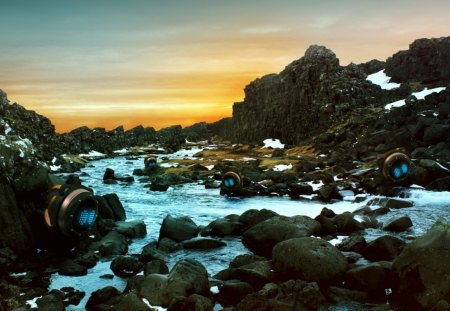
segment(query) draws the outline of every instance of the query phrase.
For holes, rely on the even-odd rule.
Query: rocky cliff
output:
[[[375,106],[382,102],[385,97],[384,92],[378,87],[365,80],[366,73],[359,67],[353,64],[343,67],[339,65],[339,60],[333,52],[325,47],[314,45],[306,51],[305,56],[287,66],[281,73],[267,75],[250,83],[245,89],[245,98],[243,102],[234,104],[233,109],[232,128],[234,132],[233,138],[240,142],[257,142],[268,137],[278,138],[287,143],[294,144],[311,135],[311,133],[329,128],[332,123],[346,118],[348,112],[360,107]]]
[[[391,76],[393,81],[401,83],[406,82],[420,82],[424,84],[436,84],[441,86],[450,84],[450,37],[442,37],[444,38],[426,39],[420,39],[416,40],[410,45],[409,50],[401,51],[395,54],[386,61],[386,73]]]

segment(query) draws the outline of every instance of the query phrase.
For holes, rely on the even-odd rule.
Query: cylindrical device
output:
[[[157,163],[157,162],[156,158],[152,156],[149,156],[145,158],[144,161],[145,168],[155,168]]]
[[[50,180],[53,186],[49,191],[47,195],[46,206],[44,213],[44,219],[47,226],[52,229],[57,229],[65,235],[69,237],[73,237],[78,236],[94,225],[98,213],[97,206],[97,202],[94,197],[91,189],[85,187],[79,184],[69,184],[63,183],[51,176]]]
[[[227,172],[222,175],[222,186],[224,189],[231,190],[235,190],[241,187],[242,185],[242,180],[239,174],[235,172],[231,171]]]
[[[394,153],[387,154],[383,160],[380,167],[383,177],[388,180],[395,183],[404,181],[409,175],[410,171],[411,162],[408,156],[400,152],[392,152]]]

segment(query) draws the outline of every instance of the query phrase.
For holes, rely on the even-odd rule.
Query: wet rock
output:
[[[450,170],[448,169],[443,165],[436,161],[428,159],[423,159],[419,161],[419,165],[422,167],[427,169],[427,170],[434,179],[437,179],[446,177],[450,176]]]
[[[144,263],[157,259],[163,261],[165,261],[166,254],[162,251],[157,248],[157,243],[155,242],[151,242],[145,246],[144,247],[141,254],[140,255],[139,260]]]
[[[0,276],[8,274],[11,272],[18,258],[18,257],[14,252],[13,250],[7,247],[0,249]]]
[[[406,244],[406,243],[398,238],[391,236],[386,235],[380,237],[369,243],[363,252],[363,256],[367,259],[373,261],[389,261],[395,259],[401,252]]]
[[[206,227],[202,230],[202,235],[207,235],[220,237],[231,236],[241,235],[244,231],[246,227],[244,224],[239,221],[239,216],[232,214],[233,215],[228,215],[223,218],[220,218],[212,222]]]
[[[243,244],[255,254],[269,258],[272,256],[272,250],[275,245],[282,241],[297,237],[303,237],[312,235],[320,230],[320,223],[306,216],[295,216],[291,217],[279,216],[274,216],[250,228],[243,234],[242,239]]]
[[[366,248],[367,244],[367,243],[364,237],[361,233],[357,233],[351,235],[346,238],[340,243],[335,246],[340,250],[344,252],[353,252],[362,253],[365,248]]]
[[[114,216],[114,219],[118,221],[122,221],[126,220],[126,213],[124,208],[119,198],[116,193],[110,193],[112,194],[107,194],[103,196],[111,210]]]
[[[86,304],[86,308],[88,311],[93,310],[102,310],[101,308],[109,307],[111,305],[115,304],[119,302],[121,298],[121,293],[116,288],[111,286],[106,287],[93,292],[89,298]]]
[[[345,288],[344,288],[332,286],[328,288],[327,295],[334,303],[341,303],[346,304],[350,302],[352,303],[357,302],[368,302],[369,300],[369,295],[367,292]],[[360,310],[366,310],[364,309],[359,309]]]
[[[389,221],[383,226],[383,230],[395,232],[402,232],[413,226],[413,224],[411,220],[408,216],[401,216],[403,217],[396,218]]]
[[[225,281],[232,280],[239,280],[251,284],[253,288],[258,290],[268,283],[273,281],[275,277],[273,270],[272,265],[270,261],[264,260],[266,261],[258,261],[241,266],[237,268],[231,268],[225,269],[216,274],[214,278]]]
[[[162,238],[157,244],[157,249],[163,252],[170,253],[172,253],[178,251],[182,249],[182,247],[181,243],[175,242],[174,240],[167,238]]]
[[[170,184],[160,183],[156,182],[152,182],[150,186],[150,190],[152,191],[163,192],[167,191],[170,186]]]
[[[222,241],[214,239],[204,238],[197,238],[193,239],[184,241],[181,243],[184,249],[196,249],[201,250],[214,249],[226,246],[226,243]]]
[[[333,221],[336,227],[338,233],[349,235],[357,231],[360,231],[365,229],[364,225],[358,221],[354,219],[354,217],[353,213],[348,212],[344,212],[344,213],[338,215],[333,218]]]
[[[193,238],[197,236],[199,232],[199,228],[192,220],[192,219],[186,216],[178,217],[172,217],[171,215],[167,215],[164,219],[160,231],[159,240],[165,237],[169,238],[175,241],[179,242]]]
[[[209,299],[205,297],[200,295],[195,294],[188,297],[177,297],[173,299],[166,311],[213,311],[213,302]]]
[[[324,311],[328,309],[326,300],[317,283],[312,282],[310,283],[300,280],[291,280],[279,285],[273,284],[266,285],[263,289],[256,293],[248,295],[235,307],[235,311],[258,310],[311,310]]]
[[[412,207],[414,204],[412,202],[398,199],[388,199],[384,205],[385,208],[399,209],[404,208]]]
[[[121,311],[151,311],[155,309],[149,307],[146,303],[133,292],[129,292],[129,293],[123,296],[119,303],[114,306],[114,310]]]
[[[147,275],[155,273],[158,274],[167,274],[169,273],[169,269],[165,262],[163,260],[155,259],[150,261],[145,264],[144,273],[144,275]]]
[[[217,301],[224,307],[233,306],[241,302],[243,298],[250,294],[254,292],[253,287],[248,283],[236,280],[229,280],[231,281],[226,281],[219,286],[219,292],[216,296]]]
[[[119,256],[115,258],[112,260],[110,267],[114,274],[120,277],[125,278],[134,276],[142,270],[144,266],[140,261],[133,257],[129,256]]]
[[[278,243],[273,250],[273,264],[275,272],[281,277],[290,279],[297,278],[307,281],[329,284],[335,282],[342,277],[347,270],[348,266],[347,261],[340,251],[332,245],[326,241],[321,239],[306,237],[292,239]],[[316,264],[320,261],[320,265]]]
[[[243,255],[239,255],[232,260],[229,265],[230,268],[236,268],[259,261],[265,261],[267,260],[265,257],[259,256],[252,254],[241,254]]]
[[[116,229],[119,233],[129,238],[135,238],[142,237],[146,236],[147,232],[146,229],[146,225],[142,220],[140,221],[128,221],[130,222],[119,221],[115,223]]]
[[[442,178],[438,179],[437,179],[427,185],[426,188],[427,190],[440,191],[450,191],[450,176]]]
[[[309,195],[313,193],[313,189],[311,185],[304,183],[296,183],[288,185],[289,192],[289,196],[292,198],[297,198],[301,195]]]
[[[99,252],[102,256],[107,257],[115,255],[123,255],[127,253],[128,249],[128,239],[116,231],[111,231],[98,242],[94,242],[89,246],[89,250],[95,252]]]
[[[258,210],[254,209],[252,209],[245,211],[239,218],[239,222],[242,223],[247,226],[250,227],[266,220],[274,216],[278,216],[280,215],[271,210],[265,209]]]
[[[58,271],[60,275],[73,276],[78,276],[87,275],[88,269],[84,266],[73,260],[66,260],[61,266]]]
[[[447,276],[450,269],[450,224],[444,220],[438,220],[429,231],[405,247],[401,254],[394,261],[393,266],[393,270],[399,280],[393,289],[397,296],[399,305],[404,309],[421,308],[428,311],[441,300],[449,302],[450,282]],[[402,299],[402,297],[408,297],[408,299]]]
[[[345,279],[345,283],[349,288],[358,290],[362,290],[368,292],[373,296],[377,296],[381,297],[385,296],[385,289],[393,287],[392,262],[381,261],[379,262],[373,263],[366,265],[356,267],[351,269],[346,272]]]
[[[207,272],[203,265],[197,261],[190,259],[185,259],[178,262],[167,276],[159,274],[152,274],[145,276],[136,276],[130,279],[128,283],[127,289],[136,291],[140,297],[147,299],[153,305],[168,307],[175,297],[188,297],[193,294],[206,295],[209,293],[209,282]]]
[[[320,188],[318,192],[319,196],[323,201],[327,202],[333,199],[341,200],[342,198],[342,196],[340,195],[336,185],[334,184],[326,184]]]
[[[448,137],[450,129],[450,125],[438,124],[433,124],[425,130],[424,134],[423,139],[424,142],[429,145],[439,143],[437,142],[445,141]]]
[[[129,183],[134,182],[134,178],[131,176],[122,176],[115,174],[114,170],[107,168],[105,171],[103,178],[103,180],[105,183],[109,183],[109,181],[118,181],[125,182]]]
[[[55,294],[51,293],[53,294],[49,294],[37,299],[36,302],[38,308],[42,310],[55,311],[65,310],[64,304],[63,301],[63,297],[60,295]]]

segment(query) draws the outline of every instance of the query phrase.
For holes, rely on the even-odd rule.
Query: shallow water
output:
[[[292,200],[287,197],[272,197],[228,198],[219,195],[219,189],[205,189],[203,185],[196,183],[170,187],[167,192],[153,192],[143,187],[145,183],[140,183],[138,176],[133,184],[125,184],[105,185],[102,180],[105,168],[112,168],[118,174],[123,175],[127,174],[131,175],[134,169],[143,167],[143,156],[129,161],[124,157],[99,160],[91,162],[89,167],[83,168],[82,172],[88,174],[81,177],[83,184],[93,188],[96,195],[103,195],[109,193],[116,193],[119,197],[127,212],[127,220],[143,220],[147,227],[147,237],[140,239],[135,239],[129,247],[129,254],[141,254],[142,247],[151,241],[158,239],[160,226],[164,218],[168,214],[175,216],[190,216],[197,225],[206,225],[217,218],[232,214],[240,214],[249,209],[269,209],[286,216],[303,215],[314,217],[319,214],[322,208],[326,206],[338,213],[346,211],[352,211],[364,205],[366,202],[356,203],[345,201],[329,204],[306,200]],[[394,217],[406,215],[410,216],[414,224],[412,229],[397,236],[405,239],[423,234],[440,216],[450,221],[450,192],[435,193],[417,189],[406,189],[405,192],[409,200],[414,202],[414,207],[400,210],[395,210],[378,218],[382,223]],[[125,287],[127,281],[116,276],[111,280],[102,279],[98,276],[112,273],[109,267],[111,259],[105,259],[89,270],[88,275],[79,277],[67,277],[56,274],[52,276],[51,288],[58,289],[65,286],[70,286],[86,292],[86,296],[79,306],[71,306],[69,310],[84,310],[84,305],[89,297],[91,292],[106,286],[114,286],[121,290]],[[181,258],[193,258],[203,263],[207,269],[210,276],[227,267],[230,261],[237,255],[250,252],[242,245],[239,238],[225,238],[227,246],[218,250],[208,251],[181,251],[170,255],[168,261],[169,269]],[[192,150],[182,151],[168,157],[172,158],[190,157],[200,150],[195,148]],[[371,240],[386,233],[377,229],[369,229],[367,233],[367,239]]]

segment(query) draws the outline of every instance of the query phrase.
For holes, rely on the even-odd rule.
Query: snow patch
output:
[[[366,80],[369,81],[374,84],[379,85],[382,89],[389,90],[394,89],[400,87],[400,84],[396,83],[390,83],[391,77],[390,77],[385,74],[385,70],[384,69],[380,71],[367,76]]]
[[[40,297],[36,297],[30,300],[26,301],[26,304],[30,305],[32,309],[33,308],[38,308],[37,303],[36,304],[37,299],[42,298],[42,296],[38,296]]]
[[[329,241],[328,242],[334,246],[335,246],[343,241],[347,236],[340,236],[338,235],[337,237]]]
[[[160,167],[171,168],[175,167],[175,168],[179,166],[179,164],[177,163],[162,163],[161,162]]]
[[[209,166],[205,166],[208,170],[212,170],[214,167],[214,165],[207,165]]]
[[[61,165],[50,165],[50,169],[52,172],[59,171],[61,169]]]
[[[113,153],[118,154],[125,154],[129,151],[128,150],[124,148],[122,149],[113,151]]]
[[[276,165],[273,169],[273,171],[283,171],[292,169],[292,164],[284,165],[286,164],[278,164],[280,165]]]
[[[435,88],[429,89],[426,88],[423,90],[419,92],[415,92],[411,94],[411,95],[415,96],[418,100],[422,100],[423,99],[428,95],[429,95],[433,93],[438,93],[446,89],[445,87],[439,87]],[[388,110],[389,110],[394,107],[400,107],[405,105],[406,103],[404,98],[403,100],[401,100],[385,105],[385,109]]]
[[[91,151],[87,154],[79,154],[79,157],[86,158],[96,158],[105,157],[106,155],[97,151],[93,150]]]
[[[264,145],[262,148],[275,148],[284,149],[285,144],[282,144],[279,139],[275,139],[269,138],[263,141]]]
[[[142,299],[142,300],[150,309],[160,311],[164,311],[168,309],[158,306],[152,306],[149,301],[145,298]]]
[[[218,286],[214,286],[210,288],[210,292],[213,294],[219,294],[220,291],[219,290]]]

